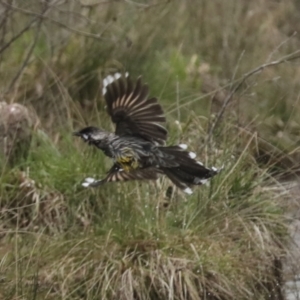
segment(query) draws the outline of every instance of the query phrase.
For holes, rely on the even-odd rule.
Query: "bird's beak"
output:
[[[80,136],[82,135],[78,132],[73,132],[72,135],[75,136]]]

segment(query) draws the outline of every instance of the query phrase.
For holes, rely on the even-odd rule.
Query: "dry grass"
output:
[[[299,38],[295,33],[298,7],[295,1],[287,0],[282,3],[267,0],[243,1],[213,1],[123,2],[102,2],[94,5],[89,1],[14,2],[2,0],[0,4],[0,69],[1,97],[8,102],[19,102],[34,107],[41,121],[41,127],[34,137],[29,157],[13,168],[2,169],[0,184],[1,228],[0,299],[256,299],[280,299],[280,260],[285,252],[287,236],[285,212],[286,192],[270,173],[290,172],[299,154],[299,73],[296,60],[265,69],[248,77],[225,106],[226,99],[250,70],[290,54],[299,49]],[[96,190],[84,190],[80,184],[84,176],[103,175],[109,165],[102,155],[72,139],[69,132],[85,124],[97,124],[111,129],[101,99],[101,78],[114,70],[128,70],[133,77],[142,74],[150,86],[151,94],[159,96],[167,114],[170,143],[187,142],[206,164],[220,166],[224,163],[226,168],[209,186],[198,189],[193,196],[188,198],[176,191],[169,200],[164,194],[170,184],[164,179],[156,183],[136,183],[108,185]],[[219,117],[223,106],[225,115]]]
[[[9,299],[10,295],[21,296],[30,299],[55,299],[59,297],[66,299],[93,299],[99,297],[106,299],[256,299],[263,296],[276,295],[280,279],[274,269],[274,262],[282,257],[286,232],[282,210],[284,195],[265,187],[272,182],[265,170],[258,168],[246,148],[238,157],[230,158],[236,145],[222,144],[216,153],[210,153],[210,164],[220,165],[223,161],[227,161],[225,169],[209,186],[198,190],[194,196],[186,198],[181,194],[175,193],[169,201],[164,196],[169,183],[164,180],[157,183],[137,183],[108,185],[98,190],[86,190],[79,186],[85,174],[104,173],[105,164],[94,165],[93,161],[99,156],[89,149],[82,154],[71,145],[67,137],[69,155],[48,149],[48,144],[41,143],[26,162],[27,172],[12,170],[3,177],[1,201],[3,226],[1,251],[3,255],[0,271],[5,275],[3,279],[4,297]],[[202,120],[195,121],[186,129],[190,134],[201,128]],[[191,141],[192,149],[197,146]],[[208,158],[203,154],[203,161]]]

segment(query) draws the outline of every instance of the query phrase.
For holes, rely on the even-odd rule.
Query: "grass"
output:
[[[165,192],[169,184],[166,180],[156,183],[111,184],[96,190],[86,190],[79,185],[85,176],[104,173],[106,167],[102,156],[66,136],[60,143],[61,149],[54,148],[36,136],[29,158],[23,165],[9,171],[2,176],[1,204],[3,215],[1,272],[4,277],[2,283],[2,298],[24,297],[28,299],[94,299],[101,295],[101,299],[233,299],[255,299],[272,294],[272,290],[266,288],[267,283],[276,286],[273,270],[274,259],[283,256],[283,250],[277,245],[283,243],[286,233],[282,211],[282,199],[271,190],[263,188],[270,180],[266,171],[258,168],[246,150],[238,157],[230,160],[230,155],[234,150],[235,145],[223,144],[220,149],[226,149],[221,156],[210,154],[210,160],[219,165],[224,161],[228,161],[223,172],[211,182],[210,186],[199,188],[193,196],[188,197],[176,192],[170,200],[166,199]],[[188,130],[195,130],[195,122]]]
[[[258,66],[285,56],[299,49],[299,38],[293,34],[297,9],[295,1],[287,0],[284,4],[267,1],[203,1],[195,3],[169,1],[165,3],[138,3],[117,2],[88,6],[89,2],[71,2],[33,5],[33,0],[12,5],[1,3],[5,18],[0,35],[0,76],[2,98],[8,102],[19,102],[35,109],[40,119],[39,129],[35,131],[28,157],[12,167],[3,167],[0,179],[1,236],[0,245],[0,299],[225,299],[280,299],[280,262],[287,248],[286,196],[274,173],[290,173],[299,155],[299,96],[299,74],[296,60],[267,69],[248,78],[226,108],[224,116],[211,135],[207,134],[221,109],[228,94],[234,87],[237,79]],[[224,166],[224,170],[206,186],[198,188],[188,197],[175,190],[170,199],[165,196],[170,183],[165,179],[155,182],[132,182],[125,184],[108,184],[96,190],[84,189],[80,184],[86,176],[102,177],[111,164],[101,153],[72,138],[70,132],[87,124],[112,129],[101,98],[101,78],[115,70],[128,71],[134,78],[141,74],[150,87],[151,95],[158,95],[167,115],[171,143],[186,142],[208,166]],[[17,38],[18,33],[40,14],[44,15],[40,26],[36,23]],[[30,54],[28,45],[39,34]],[[16,38],[6,50],[2,50],[12,38]]]

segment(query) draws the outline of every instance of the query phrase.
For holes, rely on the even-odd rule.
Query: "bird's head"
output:
[[[108,133],[103,130],[96,127],[95,127],[92,126],[81,129],[80,131],[73,132],[73,135],[81,137],[84,141],[88,143],[89,145],[98,143],[99,142],[104,139],[107,135],[107,134]]]

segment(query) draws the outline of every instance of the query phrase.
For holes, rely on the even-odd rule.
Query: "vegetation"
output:
[[[3,164],[0,181],[1,228],[0,299],[261,299],[281,299],[281,260],[286,252],[288,234],[285,216],[288,195],[280,180],[296,173],[300,141],[299,105],[300,77],[298,62],[300,41],[297,33],[299,4],[296,0],[274,1],[269,0],[237,1],[97,1],[18,1],[2,0],[0,4],[0,90],[3,101],[21,103],[34,110],[39,118],[28,156],[13,166]],[[116,71],[128,71],[134,79],[141,74],[150,87],[151,95],[158,96],[166,112],[170,134],[169,143],[186,142],[208,166],[224,166],[224,170],[206,186],[196,189],[192,197],[175,190],[169,198],[166,193],[170,183],[165,178],[157,182],[133,182],[125,184],[108,184],[98,189],[84,189],[80,184],[86,176],[102,177],[110,164],[101,153],[72,138],[71,132],[87,124],[113,129],[104,107],[101,84],[103,77]]]

